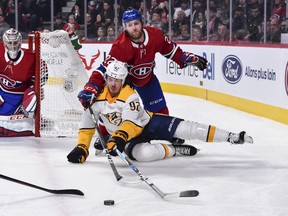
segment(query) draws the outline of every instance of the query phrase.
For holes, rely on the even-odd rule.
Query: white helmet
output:
[[[122,83],[123,85],[128,74],[127,64],[123,62],[116,60],[113,61],[109,62],[108,66],[106,68],[106,76],[109,76],[116,79],[122,80]]]
[[[17,56],[21,48],[22,41],[22,37],[21,35],[16,29],[10,28],[3,34],[3,40],[5,48],[5,49],[8,53],[10,57],[10,58],[15,59]]]

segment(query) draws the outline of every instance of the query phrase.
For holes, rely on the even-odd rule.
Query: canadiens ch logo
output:
[[[98,50],[98,53],[94,55],[92,55],[90,60],[88,64],[88,62],[86,57],[84,56],[86,55],[83,55],[79,53],[78,53],[81,60],[86,70],[88,70],[88,71],[92,69],[92,67],[96,60],[100,55],[100,50]]]
[[[154,62],[150,63],[146,63],[138,65],[134,67],[130,68],[130,74],[135,77],[139,79],[144,79],[149,76],[153,69],[155,64],[154,63]]]
[[[19,87],[21,84],[21,83],[14,80],[2,74],[0,74],[0,84],[4,86],[8,89],[15,88]]]

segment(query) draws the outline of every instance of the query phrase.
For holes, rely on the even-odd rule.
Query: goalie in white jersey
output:
[[[253,139],[243,131],[239,133],[233,133],[213,126],[186,120],[161,114],[154,114],[143,109],[138,95],[127,83],[126,77],[128,73],[127,67],[125,63],[115,60],[110,63],[107,67],[106,75],[106,85],[103,91],[93,101],[91,107],[96,117],[101,117],[106,128],[111,136],[107,144],[107,148],[112,156],[117,156],[116,148],[121,152],[125,151],[129,158],[138,161],[153,161],[171,157],[177,155],[184,155],[191,156],[197,154],[197,149],[193,146],[184,144],[180,145],[167,144],[163,144],[160,140],[165,140],[171,142],[173,138],[178,138],[188,140],[197,139],[206,142],[228,142],[234,144],[253,143]],[[69,162],[76,163],[84,163],[89,154],[89,149],[92,138],[95,132],[95,124],[88,109],[87,109],[83,116],[78,134],[78,144],[67,156]],[[159,140],[155,143],[151,144],[151,140]]]

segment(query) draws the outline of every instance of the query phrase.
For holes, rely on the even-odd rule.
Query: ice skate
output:
[[[253,143],[253,139],[250,135],[249,137],[245,131],[243,131],[238,134],[234,133],[230,133],[229,136],[228,140],[226,140],[232,144],[239,144],[250,143],[252,144]]]
[[[103,151],[103,146],[102,146],[100,138],[96,138],[95,143],[94,141],[95,154],[96,156],[101,154]]]
[[[182,144],[180,145],[174,145],[173,143],[174,148],[175,146],[176,155],[178,154],[186,156],[192,156],[197,154],[198,149],[193,146],[189,145]]]
[[[95,153],[96,156],[101,154],[103,151],[104,150],[102,145],[101,143],[101,139],[98,137],[97,137],[94,143]],[[105,136],[104,138],[105,144],[104,142],[104,146],[106,146],[106,144],[109,138],[109,136]]]

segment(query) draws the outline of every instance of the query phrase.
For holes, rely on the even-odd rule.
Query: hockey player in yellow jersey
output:
[[[153,161],[171,157],[178,155],[184,155],[191,156],[197,154],[197,149],[190,145],[184,144],[180,145],[164,144],[162,140],[172,142],[173,138],[178,138],[188,140],[196,139],[206,142],[228,142],[234,144],[253,143],[252,137],[247,135],[245,131],[239,133],[233,133],[216,127],[171,116],[151,113],[142,108],[138,94],[127,83],[126,77],[128,73],[127,67],[125,63],[116,60],[107,65],[105,76],[106,82],[103,92],[98,95],[92,102],[91,107],[96,117],[101,117],[106,128],[111,136],[108,141],[107,148],[112,156],[117,156],[116,148],[121,152],[125,152],[130,159],[140,161]],[[92,138],[95,132],[95,124],[88,109],[87,109],[82,118],[78,135],[78,141],[77,145],[67,156],[69,162],[76,163],[84,163],[89,154],[89,149]],[[152,145],[151,140],[155,140]]]

